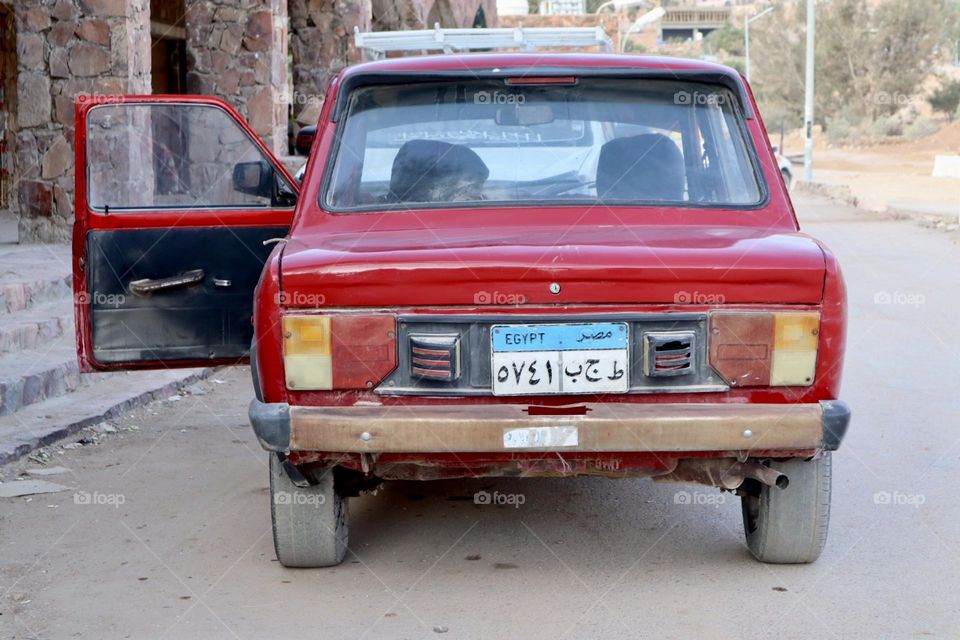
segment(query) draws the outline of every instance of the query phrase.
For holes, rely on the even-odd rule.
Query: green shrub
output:
[[[943,81],[943,85],[938,89],[928,98],[928,102],[935,111],[944,113],[951,117],[955,117],[960,107],[960,80],[950,80],[948,79]]]
[[[870,136],[879,138],[882,137],[897,136],[902,135],[903,131],[900,121],[894,116],[881,116],[867,127],[868,132]]]

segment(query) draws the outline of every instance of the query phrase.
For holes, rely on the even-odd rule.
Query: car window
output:
[[[270,160],[229,113],[215,106],[200,104],[161,104],[138,103],[100,105],[91,109],[87,116],[87,200],[92,209],[114,213],[148,209],[253,208],[292,205],[294,191],[274,170]]]
[[[735,94],[720,86],[679,81],[587,78],[574,83],[510,85],[498,80],[462,80],[398,86],[382,85],[357,88],[350,95],[322,205],[333,211],[364,211],[486,204],[595,203],[614,205],[690,205],[745,207],[759,204],[763,194]]]

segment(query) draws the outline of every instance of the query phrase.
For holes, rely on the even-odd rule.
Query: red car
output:
[[[512,476],[639,476],[718,487],[741,495],[746,539],[753,556],[768,563],[804,563],[817,559],[827,537],[832,457],[847,429],[851,411],[838,399],[845,340],[845,287],[836,258],[823,244],[801,232],[754,101],[744,79],[731,69],[698,61],[610,55],[500,54],[393,59],[346,68],[331,83],[302,186],[295,181],[227,103],[203,97],[130,97],[116,103],[78,103],[75,252],[79,355],[84,371],[250,363],[256,397],[250,404],[251,423],[269,458],[276,557],[287,567],[332,566],[342,561],[348,549],[348,499],[385,481]]]

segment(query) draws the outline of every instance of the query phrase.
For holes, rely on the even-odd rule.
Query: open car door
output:
[[[234,109],[219,99],[191,96],[132,96],[119,99],[78,101],[76,111],[76,193],[73,243],[75,304],[79,361],[83,371],[239,363],[247,358],[252,336],[253,292],[272,247],[269,241],[287,236],[298,191],[296,182]]]

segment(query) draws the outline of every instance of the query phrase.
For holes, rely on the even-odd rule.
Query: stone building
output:
[[[352,44],[352,30],[422,28],[438,22],[443,26],[473,26],[479,19],[492,27],[496,19],[495,0],[0,0],[0,211],[11,210],[19,215],[20,241],[68,241],[73,217],[73,177],[74,101],[79,95],[164,94],[192,93],[219,96],[234,105],[278,155],[287,153],[289,113],[300,123],[315,121],[330,77],[342,67],[360,59]]]

